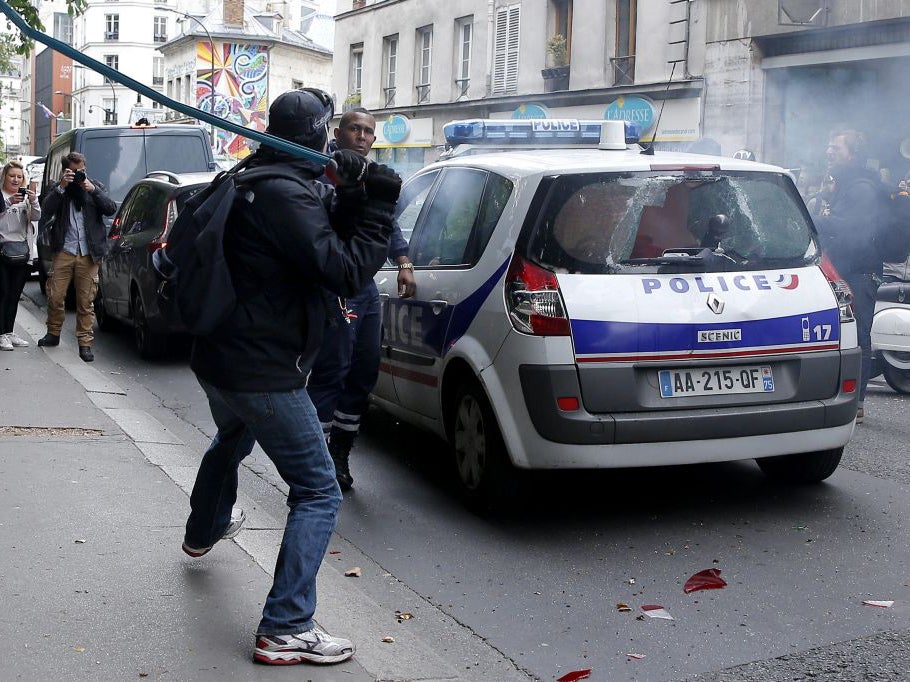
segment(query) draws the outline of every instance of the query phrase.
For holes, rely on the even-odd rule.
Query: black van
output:
[[[85,156],[88,175],[105,185],[108,196],[119,205],[133,185],[153,171],[168,171],[177,174],[217,170],[207,129],[190,125],[135,126],[104,126],[73,129],[59,136],[51,145],[47,154],[43,177],[41,200],[55,187],[62,171],[62,160],[70,152],[79,152]],[[45,290],[46,277],[52,263],[46,234],[38,237],[39,279],[41,290]]]

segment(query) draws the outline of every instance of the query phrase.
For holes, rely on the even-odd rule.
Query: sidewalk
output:
[[[44,350],[33,342],[44,333],[42,312],[25,300],[20,305],[16,331],[34,345],[0,354],[0,580],[5,605],[0,612],[0,677],[7,680],[109,680],[132,679],[204,680],[339,680],[528,679],[500,654],[430,605],[421,610],[422,628],[395,631],[396,645],[382,644],[380,634],[388,632],[389,611],[343,576],[343,568],[326,561],[319,574],[320,606],[316,617],[329,631],[353,638],[359,650],[354,659],[336,666],[262,666],[251,663],[254,633],[270,583],[284,522],[278,498],[258,505],[241,491],[239,502],[249,517],[244,531],[233,541],[220,542],[207,557],[193,560],[179,550],[198,456],[150,414],[132,407],[123,390],[98,369],[79,360],[73,339],[62,337],[59,348]],[[360,556],[364,571],[386,576],[368,557]],[[336,536],[331,546],[344,549],[349,559],[354,548]],[[389,587],[389,595],[407,587]]]

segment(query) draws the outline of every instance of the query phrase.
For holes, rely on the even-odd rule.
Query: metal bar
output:
[[[98,73],[169,108],[180,112],[187,116],[212,124],[219,128],[268,145],[294,155],[322,164],[328,163],[330,156],[288,141],[270,134],[252,130],[217,117],[202,110],[176,101],[84,54],[63,42],[52,37],[32,27],[14,10],[4,0],[0,0],[0,11],[21,31],[29,38],[46,45]]]

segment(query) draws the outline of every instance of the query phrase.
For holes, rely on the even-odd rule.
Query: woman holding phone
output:
[[[19,302],[29,270],[29,248],[28,239],[31,221],[40,219],[41,209],[34,191],[27,189],[27,179],[23,164],[17,161],[10,161],[3,167],[0,188],[2,195],[2,211],[0,215],[0,350],[11,351],[16,347],[27,347],[30,343],[13,332]]]

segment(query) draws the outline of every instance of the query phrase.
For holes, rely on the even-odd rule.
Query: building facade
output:
[[[311,39],[293,26],[314,28],[318,21],[316,16],[309,16],[304,24],[286,20],[282,14],[248,0],[225,0],[206,14],[182,25],[183,32],[160,48],[160,55],[163,59],[163,82],[167,96],[245,127],[261,131],[266,129],[268,105],[278,95],[293,88],[309,86],[330,90],[332,50]],[[246,137],[212,127],[215,155],[226,163],[246,157],[255,146]],[[164,120],[192,122],[176,112],[168,112]]]
[[[442,125],[455,118],[528,117],[618,118],[636,120],[659,147],[674,148],[693,143],[701,137],[701,116],[704,87],[704,4],[687,0],[649,0],[648,5],[633,0],[453,0],[441,4],[406,0],[339,0],[335,37],[334,91],[347,106],[365,106],[377,114],[377,158],[407,173],[434,159],[443,143]]]
[[[707,0],[705,9],[706,31],[704,132],[717,140],[726,154],[742,146],[754,150],[759,159],[800,170],[802,185],[817,184],[824,174],[826,145],[829,135],[837,129],[851,128],[864,132],[869,142],[870,166],[888,170],[895,182],[910,170],[910,124],[906,78],[910,64],[910,1],[840,0],[758,0],[735,3]]]

